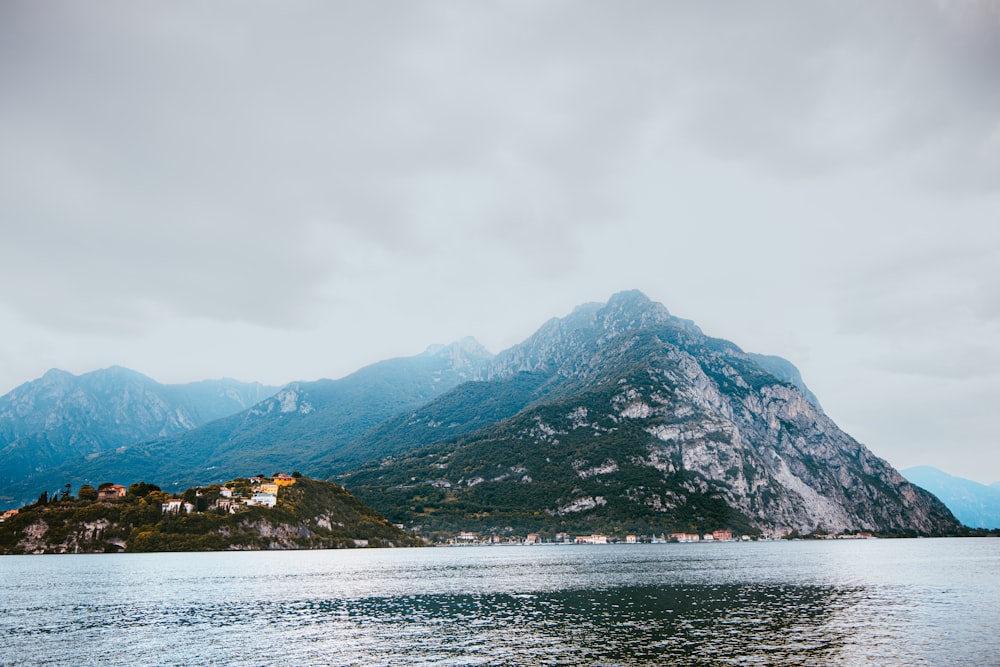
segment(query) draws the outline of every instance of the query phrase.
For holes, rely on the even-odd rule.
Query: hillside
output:
[[[238,499],[241,491],[248,499],[255,482],[241,477],[225,487],[215,486],[188,489],[170,505],[171,495],[145,483],[131,485],[123,497],[99,500],[95,489],[81,489],[79,497],[43,498],[0,523],[0,553],[87,553],[110,552],[301,549],[371,546],[417,546],[419,542],[397,529],[336,484],[301,477],[277,490],[275,506],[252,506]]]
[[[533,402],[538,400],[550,390],[548,376],[543,373],[521,372],[507,378],[485,381],[472,381],[464,383],[425,405],[386,420],[343,447],[323,457],[320,469],[330,474],[342,472],[369,461],[456,437],[511,417]]]
[[[931,535],[952,533],[960,526],[946,507],[837,427],[826,415],[793,364],[778,357],[747,353],[731,342],[706,336],[693,322],[672,316],[665,307],[634,291],[617,294],[606,303],[584,303],[565,317],[550,319],[531,337],[494,357],[472,339],[430,348],[422,355],[379,362],[338,380],[293,383],[248,409],[178,434],[86,453],[6,485],[22,498],[70,485],[157,479],[168,490],[217,484],[249,470],[257,473],[290,465],[312,476],[333,476],[393,521],[428,530],[604,531],[654,533],[732,528],[741,532],[844,531]]]
[[[0,486],[3,490],[0,507],[16,506],[37,495],[41,489],[59,487],[64,481],[64,472],[54,472],[69,461],[76,465],[138,442],[178,434],[245,409],[272,395],[277,388],[231,380],[205,381],[180,385],[164,385],[131,369],[112,367],[77,376],[61,370],[50,370],[43,377],[20,386],[0,398]]]
[[[310,475],[328,468],[321,461],[384,420],[425,403],[476,375],[493,356],[471,338],[446,346],[435,346],[420,355],[383,361],[361,369],[341,379],[291,383],[266,400],[233,415],[172,436],[128,444],[97,456],[76,458],[56,469],[44,485],[30,478],[22,491],[33,498],[43,489],[57,488],[62,484],[95,484],[106,479],[157,479],[169,489],[224,481],[248,469],[257,472],[292,465]]]
[[[563,319],[550,321],[523,344],[499,354],[486,374],[494,384],[476,388],[485,393],[522,373],[532,373],[532,383],[546,392],[525,393],[526,406],[515,414],[480,428],[472,407],[449,418],[467,433],[454,438],[438,426],[438,443],[410,452],[397,445],[396,454],[341,478],[345,485],[392,520],[427,530],[585,531],[589,530],[659,532],[724,528],[784,532],[864,530],[892,534],[941,534],[960,528],[952,515],[936,498],[908,483],[889,465],[840,430],[802,390],[794,365],[752,357],[730,342],[705,336],[693,323],[676,318],[640,293],[628,292],[614,296],[607,304],[585,304]],[[380,436],[381,441],[422,445],[434,439],[416,418],[452,412],[436,400]]]

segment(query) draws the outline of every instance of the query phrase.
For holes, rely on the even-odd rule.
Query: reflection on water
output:
[[[716,545],[698,550],[681,546],[414,550],[248,554],[164,554],[125,556],[0,558],[0,664],[442,664],[915,665],[990,664],[1000,647],[996,634],[1000,619],[995,609],[999,541],[939,541],[929,548],[917,541],[895,541],[881,545]]]
[[[603,590],[583,590],[532,594],[415,596],[411,598],[385,598],[320,604],[321,615],[340,619],[341,626],[375,639],[351,655],[335,655],[335,662],[366,661],[395,663],[434,647],[422,660],[460,664],[520,662],[570,665],[583,663],[642,664],[660,663],[713,664],[756,661],[762,664],[822,664],[824,656],[837,649],[837,638],[824,633],[821,626],[842,601],[834,592],[816,587],[682,586],[674,587],[634,587]]]
[[[719,664],[724,663],[785,665],[828,664],[844,642],[843,633],[830,628],[830,621],[838,611],[850,606],[855,592],[816,586],[721,585],[717,586],[660,586],[570,590],[527,594],[450,594],[315,600],[266,601],[238,607],[217,600],[173,608],[137,610],[133,605],[38,609],[33,613],[48,616],[46,622],[9,629],[23,641],[48,641],[61,637],[63,652],[53,656],[55,662],[68,661],[82,642],[92,644],[113,633],[120,638],[101,652],[103,658],[130,661],[147,654],[150,635],[167,630],[185,646],[162,646],[158,651],[164,662],[202,662],[225,657],[225,661],[269,662],[268,654],[277,648],[289,663],[361,664],[440,663],[465,664],[507,664],[514,662],[537,664]],[[235,637],[251,640],[246,655],[228,643]],[[213,656],[205,650],[214,644],[223,653]]]

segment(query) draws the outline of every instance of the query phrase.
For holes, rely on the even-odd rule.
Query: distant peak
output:
[[[492,356],[492,353],[475,338],[471,336],[467,336],[452,344],[454,346],[464,351],[479,354],[483,354]]]
[[[56,368],[52,368],[44,373],[39,380],[33,381],[38,383],[42,386],[57,387],[64,387],[69,385],[77,379],[77,376],[67,371]]]
[[[628,313],[632,314],[639,313],[655,312],[658,316],[671,317],[668,309],[661,303],[652,300],[639,290],[627,290],[612,295],[605,306],[606,311]]]
[[[136,374],[137,372],[133,370],[123,366],[115,364],[96,372],[104,372],[112,374]]]
[[[109,367],[85,373],[84,376],[95,377],[106,376],[104,377],[137,379],[139,380],[155,382],[153,379],[135,370],[119,365],[113,365]]]
[[[623,329],[628,329],[651,324],[668,322],[674,319],[666,307],[662,304],[651,300],[645,294],[638,290],[629,290],[616,293],[608,301],[601,310],[599,316],[606,328]]]
[[[424,355],[433,356],[444,354],[460,354],[473,357],[491,357],[494,355],[472,336],[468,336],[447,345],[437,344],[432,344],[425,350]]]
[[[817,398],[806,385],[798,369],[792,362],[779,356],[753,353],[748,353],[749,358],[763,369],[781,381],[790,383],[800,390],[808,401],[816,408],[823,410]]]
[[[643,306],[647,306],[653,303],[644,293],[639,290],[634,289],[632,290],[627,290],[616,293],[610,298],[607,304],[609,306],[634,305]]]

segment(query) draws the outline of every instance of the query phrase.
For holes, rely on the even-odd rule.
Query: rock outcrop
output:
[[[442,430],[438,445],[394,457],[345,478],[363,499],[400,520],[431,525],[488,524],[492,517],[539,529],[560,525],[581,529],[625,523],[662,529],[729,525],[779,532],[864,530],[886,533],[942,534],[959,528],[953,516],[936,498],[907,482],[892,467],[837,427],[824,413],[789,361],[749,354],[727,341],[708,337],[692,322],[673,317],[666,308],[635,291],[615,295],[607,304],[586,304],[563,319],[551,320],[525,342],[499,354],[483,376],[482,397],[525,373],[535,378],[519,409],[491,425],[467,432],[461,414],[451,409],[450,436]],[[409,428],[437,410],[434,401],[412,415]],[[470,404],[468,423],[475,423],[476,407]],[[393,506],[411,507],[422,511],[397,511]]]

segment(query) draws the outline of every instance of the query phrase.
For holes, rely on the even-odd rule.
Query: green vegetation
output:
[[[156,479],[167,489],[222,482],[247,470],[267,471],[291,465],[314,477],[329,476],[331,459],[338,451],[381,422],[424,404],[468,378],[456,369],[447,351],[378,362],[341,379],[294,383],[284,388],[279,394],[243,412],[219,419],[187,432],[149,441],[150,436],[117,438],[126,447],[103,449],[98,455],[81,453],[33,477],[27,468],[12,477],[5,491],[22,500],[34,497],[33,489],[50,488],[56,480],[89,485],[100,479]],[[48,445],[34,442],[30,447],[43,451]],[[470,357],[468,361],[473,366],[481,361]]]
[[[326,458],[320,466],[330,472],[341,472],[356,467],[362,463],[457,437],[511,417],[545,394],[548,374],[522,372],[505,379],[465,383],[415,411],[407,412],[387,420]]]
[[[523,535],[534,532],[547,536],[559,533],[660,534],[674,532],[702,532],[728,528],[740,533],[757,534],[748,519],[721,500],[717,484],[684,470],[677,460],[674,473],[663,473],[645,462],[651,438],[641,420],[615,420],[607,409],[622,387],[616,380],[566,401],[529,409],[509,420],[446,443],[421,449],[401,458],[373,464],[344,477],[344,482],[361,499],[396,522],[419,528],[424,534],[465,530]],[[626,377],[630,387],[644,387],[653,382],[648,373],[639,371]],[[582,409],[593,415],[586,427],[575,427],[572,414]]]
[[[84,498],[62,497],[50,500],[47,493],[0,524],[0,553],[64,553],[235,550],[339,548],[361,546],[414,546],[421,543],[393,526],[337,484],[298,476],[292,485],[280,486],[275,507],[253,506],[224,496],[220,485],[188,489],[177,499],[148,483],[131,484],[124,499],[94,500],[88,490]],[[249,493],[260,484],[249,479],[236,479],[228,484],[227,494]],[[182,506],[172,511],[166,505],[171,501]]]
[[[92,504],[100,489],[89,486],[102,479],[156,479],[169,491],[199,484],[180,495],[193,511],[133,522],[116,544],[129,549],[309,547],[353,539],[361,531],[332,528],[338,523],[308,515],[311,509],[284,491],[276,508],[232,507],[221,500],[233,493],[246,498],[256,489],[250,479],[235,479],[215,487],[240,471],[295,467],[314,477],[335,475],[361,499],[395,522],[420,530],[423,536],[470,531],[504,535],[557,532],[653,535],[727,530],[752,536],[758,528],[794,526],[808,536],[820,514],[797,489],[800,482],[844,509],[849,520],[836,525],[949,535],[958,525],[945,507],[929,495],[902,482],[888,466],[801,399],[810,396],[794,366],[779,358],[750,356],[728,341],[706,337],[694,324],[673,317],[636,291],[614,296],[606,305],[588,304],[545,324],[536,334],[490,361],[487,352],[470,344],[376,364],[340,380],[293,384],[250,410],[171,438],[94,453],[70,462],[45,482],[4,490],[26,500],[45,489],[37,504],[52,516],[58,506],[72,507],[67,493],[51,492],[56,480],[81,485],[79,502]],[[25,550],[78,548],[91,534],[73,534],[55,546],[28,531],[14,544]],[[281,513],[301,505],[306,515]]]
[[[114,450],[166,434],[175,434],[232,414],[273,394],[276,389],[232,380],[207,381],[183,385],[163,385],[139,373],[120,367],[112,367],[77,376],[58,370],[49,371],[43,378],[27,383],[0,398],[0,486],[4,491],[0,507],[16,507],[35,495],[38,489],[69,481],[78,484],[109,478],[111,474],[96,474],[92,480],[77,479],[56,469],[69,462],[77,465],[116,455]]]

